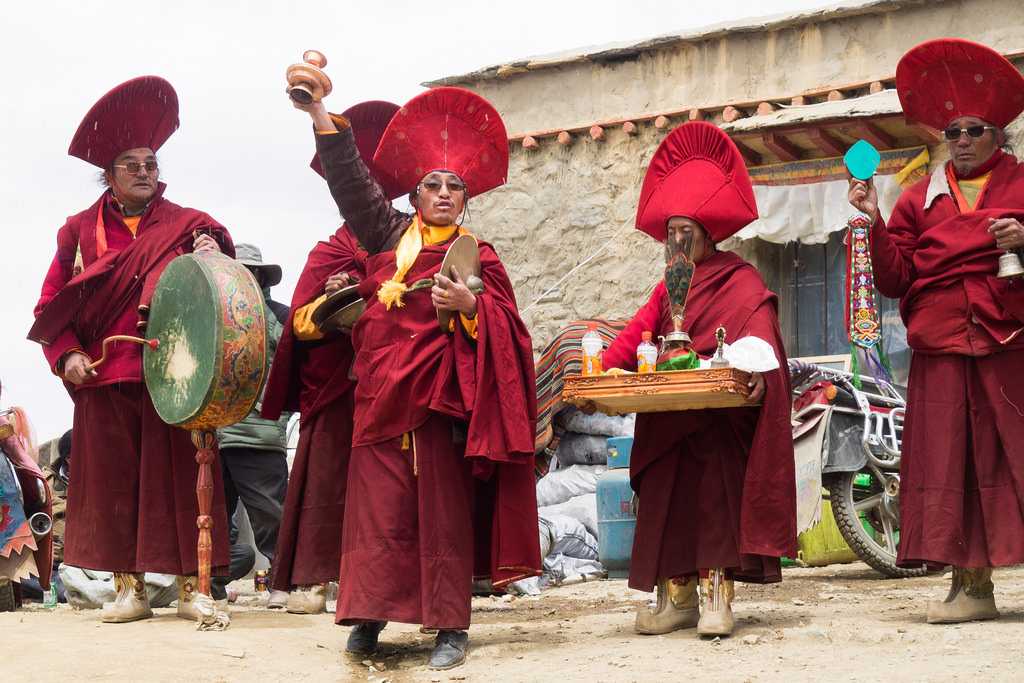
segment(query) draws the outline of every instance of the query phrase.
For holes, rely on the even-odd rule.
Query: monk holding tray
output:
[[[685,345],[695,354],[691,365],[705,365],[717,348],[716,329],[725,327],[730,341],[750,341],[770,357],[768,364],[739,370],[776,369],[748,374],[746,407],[693,409],[673,412],[639,412],[631,461],[631,483],[639,502],[629,586],[647,592],[658,586],[656,606],[641,608],[636,618],[637,633],[658,634],[696,626],[700,636],[727,636],[733,631],[733,580],[762,583],[781,581],[780,556],[796,554],[795,493],[790,414],[790,384],[777,316],[777,301],[754,267],[732,253],[716,251],[715,245],[757,218],[756,202],[742,157],[729,138],[712,124],[697,122],[680,126],[662,142],[649,165],[639,203],[636,227],[666,244],[666,277],[603,355],[605,368],[636,370],[636,351],[645,330],[669,338],[686,337]],[[717,368],[635,376],[666,378],[689,374],[716,375]],[[725,367],[722,374],[726,385],[735,385],[736,369]],[[659,360],[658,367],[679,367],[679,356]],[[698,576],[704,601],[698,601]],[[712,365],[723,365],[720,353]]]

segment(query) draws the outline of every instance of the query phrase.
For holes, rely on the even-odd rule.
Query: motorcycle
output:
[[[43,591],[49,590],[52,567],[52,496],[43,474],[34,458],[26,417],[23,410],[13,408],[0,412],[0,519],[0,611],[13,611],[21,604],[20,581],[35,574]]]
[[[858,558],[885,575],[894,578],[924,576],[925,568],[908,569],[895,566],[899,542],[900,450],[906,406],[905,398],[892,383],[866,375],[859,375],[791,358],[789,364],[794,397],[792,417],[795,442],[799,442],[815,430],[821,430],[820,484],[828,490],[834,517],[841,535]]]

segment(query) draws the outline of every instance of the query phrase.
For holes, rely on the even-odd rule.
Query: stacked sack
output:
[[[607,438],[634,435],[635,415],[615,416],[598,413],[588,415],[575,408],[567,408],[557,414],[555,419],[554,438],[557,444],[552,444],[557,464],[553,463],[551,468],[566,467],[573,465],[605,465],[607,460]]]
[[[596,413],[588,416],[573,407],[560,412],[555,419],[555,437],[548,449],[554,453],[550,471],[538,481],[536,490],[538,506],[541,554],[543,558],[544,577],[517,583],[516,588],[525,593],[536,594],[543,586],[582,581],[605,576],[605,571],[598,559],[596,487],[599,475],[606,470],[608,437],[632,435],[636,415],[620,417]]]

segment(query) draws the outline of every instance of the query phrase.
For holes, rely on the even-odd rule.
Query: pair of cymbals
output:
[[[366,303],[358,293],[358,283],[343,288],[331,294],[317,307],[312,316],[313,322],[322,333],[349,332],[365,309]],[[469,235],[462,235],[453,241],[447,251],[438,272],[446,277],[454,280],[453,271],[457,271],[462,280],[475,295],[483,292],[483,283],[480,277],[481,268],[476,238]],[[450,332],[454,312],[437,309],[438,322],[442,330]]]

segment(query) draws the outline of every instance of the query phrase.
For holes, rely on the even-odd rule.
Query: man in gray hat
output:
[[[275,422],[259,417],[263,396],[248,416],[234,425],[218,430],[219,449],[224,481],[228,516],[231,521],[231,579],[241,578],[251,569],[253,560],[251,549],[236,547],[238,533],[234,518],[239,499],[243,502],[252,527],[256,548],[272,562],[281,519],[287,484],[287,426],[291,413],[283,413]],[[254,244],[236,244],[236,259],[252,272],[261,288],[267,308],[268,343],[267,366],[268,372],[289,311],[288,306],[270,299],[270,288],[280,282],[282,275],[280,266],[263,262],[261,252]],[[226,597],[225,587],[229,578],[214,578],[212,593],[217,600]],[[283,607],[288,595],[283,593],[279,596],[271,595],[271,606]]]

